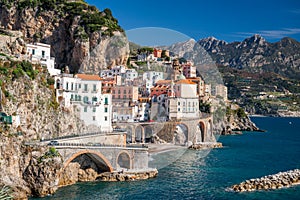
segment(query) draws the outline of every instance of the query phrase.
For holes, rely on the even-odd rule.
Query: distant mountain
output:
[[[278,42],[272,43],[267,42],[264,38],[256,34],[249,38],[247,38],[241,42],[237,42],[227,43],[224,41],[211,37],[199,40],[197,44],[203,47],[210,55],[215,62],[220,65],[227,66],[234,68],[245,70],[251,72],[273,72],[282,76],[286,77],[300,80],[300,43],[292,38],[284,38]]]

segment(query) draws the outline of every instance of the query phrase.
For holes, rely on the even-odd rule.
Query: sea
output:
[[[73,200],[116,199],[173,199],[233,199],[240,200],[269,199],[284,199],[293,200],[300,199],[300,185],[296,185],[291,187],[275,190],[261,191],[238,193],[228,190],[228,187],[248,179],[260,177],[284,171],[300,168],[300,118],[283,118],[261,117],[252,117],[252,121],[259,127],[267,132],[245,132],[241,135],[219,136],[218,141],[223,143],[224,148],[208,150],[185,150],[178,159],[166,165],[160,165],[158,177],[152,179],[140,181],[126,182],[101,182],[79,183],[74,185],[61,188],[53,195],[40,199],[58,200],[62,199]],[[154,164],[159,166],[159,162],[163,162],[168,155],[163,153],[153,156]]]

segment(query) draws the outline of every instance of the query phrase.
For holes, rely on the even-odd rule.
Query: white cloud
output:
[[[300,28],[283,28],[285,29],[277,30],[262,30],[255,32],[238,32],[233,35],[233,36],[240,37],[247,37],[251,36],[255,34],[258,34],[262,36],[263,37],[274,39],[281,39],[281,38],[297,34],[300,34]]]
[[[295,14],[300,14],[300,9],[293,9],[295,10],[291,10],[288,12]]]

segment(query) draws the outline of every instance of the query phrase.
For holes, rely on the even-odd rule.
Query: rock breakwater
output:
[[[218,142],[204,142],[202,143],[194,144],[190,146],[189,145],[189,149],[197,150],[204,149],[217,148],[221,148],[223,147],[222,143]]]
[[[292,170],[284,172],[280,172],[276,174],[266,176],[259,178],[247,180],[239,184],[233,185],[230,189],[237,192],[246,192],[260,190],[268,190],[279,189],[284,187],[288,187],[296,184],[300,184],[300,169],[294,169],[296,170]]]
[[[98,176],[97,180],[102,181],[126,181],[143,180],[153,178],[157,176],[158,172],[158,170],[156,169],[150,169],[152,170],[138,171],[130,171],[112,172],[106,172],[102,173]]]

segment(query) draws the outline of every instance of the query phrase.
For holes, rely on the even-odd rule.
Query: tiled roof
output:
[[[94,75],[82,74],[77,74],[74,76],[83,80],[99,81],[101,81],[101,79],[98,75]]]
[[[176,84],[197,84],[192,81],[188,79],[184,79],[177,81]]]
[[[167,84],[171,84],[171,80],[159,80],[155,83],[158,85]]]

